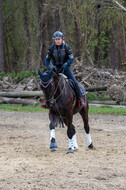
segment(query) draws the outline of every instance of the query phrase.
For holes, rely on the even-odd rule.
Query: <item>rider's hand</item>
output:
[[[66,68],[68,64],[66,63],[65,62],[62,66],[63,70],[64,69]]]
[[[57,70],[57,68],[58,67],[54,66],[53,65],[52,70],[56,72]]]

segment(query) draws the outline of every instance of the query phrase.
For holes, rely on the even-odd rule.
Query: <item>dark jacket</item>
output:
[[[62,45],[58,46],[56,44],[52,44],[48,49],[48,50],[45,62],[47,67],[49,66],[50,62],[50,60],[52,60],[52,64],[57,67],[60,68],[61,68],[61,66],[65,63],[67,63],[70,67],[70,65],[73,61],[73,55],[72,50],[68,44],[62,43]]]

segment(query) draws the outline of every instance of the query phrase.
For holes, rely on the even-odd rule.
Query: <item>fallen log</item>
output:
[[[90,74],[83,79],[84,81],[91,77],[91,76],[94,72],[93,70]]]
[[[97,87],[85,88],[85,90],[89,92],[100,91],[107,91],[107,86],[103,87]]]
[[[21,97],[38,97],[43,96],[43,92],[41,91],[18,91],[14,92],[0,92],[0,97],[16,97],[14,98]]]
[[[24,106],[30,105],[34,105],[39,104],[39,101],[35,100],[31,100],[30,98],[30,100],[26,99],[12,98],[5,97],[1,97],[0,100],[0,104],[20,104]]]
[[[90,84],[84,80],[81,81],[88,87],[90,86],[91,88],[91,84]]]
[[[44,97],[43,92],[41,91],[16,91],[14,92],[0,92],[0,97],[10,97],[15,98],[22,97],[20,98],[24,97],[26,98],[33,97]],[[106,91],[107,89],[107,87],[93,87],[89,88],[85,88],[85,90],[89,92],[100,91]]]
[[[4,83],[9,86],[13,89],[14,89],[14,86],[5,80],[3,80]]]

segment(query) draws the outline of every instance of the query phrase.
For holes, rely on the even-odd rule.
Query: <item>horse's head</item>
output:
[[[41,80],[40,85],[41,88],[45,96],[46,100],[51,100],[55,93],[55,89],[56,87],[55,82],[58,78],[58,73],[57,73],[52,69],[48,68],[50,69],[45,70],[43,73],[39,70],[38,69],[38,73],[39,75]]]

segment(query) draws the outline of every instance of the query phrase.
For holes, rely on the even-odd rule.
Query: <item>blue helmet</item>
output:
[[[52,39],[54,39],[63,38],[64,36],[62,32],[58,31],[56,31],[53,35]]]

